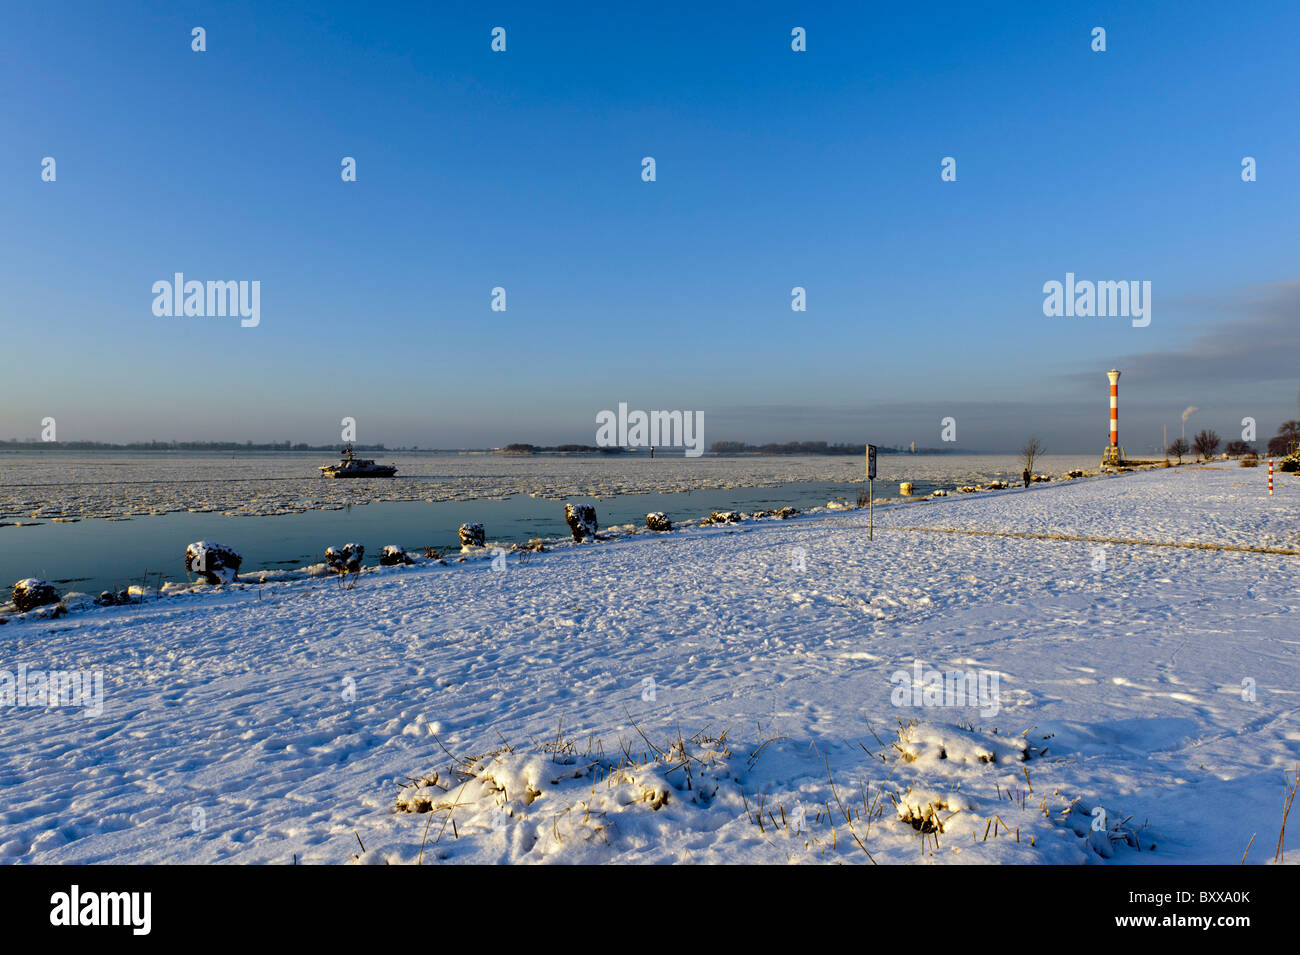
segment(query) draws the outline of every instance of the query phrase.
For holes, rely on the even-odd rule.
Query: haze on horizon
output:
[[[1294,231],[1300,136],[1290,115],[1300,70],[1291,46],[1300,18],[1293,3],[1262,3],[1247,17],[1210,3],[1167,3],[1089,15],[1018,2],[1002,8],[794,12],[777,3],[749,6],[744,21],[680,4],[586,15],[507,3],[484,12],[239,3],[182,10],[111,9],[90,3],[9,10],[0,68],[9,110],[3,175],[0,437],[31,438],[53,416],[61,441],[217,440],[337,443],[343,416],[357,419],[359,443],[446,448],[594,442],[596,413],[618,406],[702,411],[706,442],[811,440],[939,447],[942,418],[957,419],[957,450],[1012,451],[1036,433],[1051,452],[1099,453],[1107,438],[1107,368],[1120,368],[1120,443],[1144,454],[1177,435],[1183,408],[1198,407],[1187,426],[1238,438],[1243,416],[1256,418],[1260,445],[1297,411],[1300,298]],[[155,316],[151,286],[180,272],[190,279],[261,282],[261,320]],[[1153,319],[1045,317],[1042,286],[1070,274],[1092,281],[1151,281]],[[356,157],[357,182],[340,181],[341,158]],[[492,53],[490,30],[507,28],[508,51]],[[791,312],[792,287],[807,289],[807,312]],[[791,27],[807,29],[807,51],[790,50]],[[940,181],[942,158],[956,158],[957,181]],[[1090,31],[1105,26],[1107,51],[1091,51]],[[208,50],[191,51],[190,29],[203,26]],[[1241,180],[1243,156],[1257,160],[1258,181]],[[642,157],[656,158],[656,182],[641,181]],[[507,289],[507,311],[490,309],[493,287]],[[40,180],[45,156],[57,159],[57,181]]]

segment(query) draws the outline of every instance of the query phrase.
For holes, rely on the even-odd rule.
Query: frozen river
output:
[[[595,501],[602,526],[642,522],[647,511],[662,510],[678,521],[701,517],[713,510],[819,506],[839,497],[854,501],[863,482],[863,460],[855,456],[657,456],[575,456],[426,453],[376,454],[376,459],[399,467],[396,479],[326,480],[315,469],[329,459],[320,452],[247,453],[89,452],[0,452],[0,586],[31,575],[59,582],[60,588],[94,592],[151,579],[184,579],[183,556],[185,544],[203,538],[231,545],[244,555],[243,572],[299,567],[320,561],[323,548],[355,540],[365,546],[369,560],[390,542],[419,553],[426,546],[455,546],[457,526],[465,522],[484,522],[490,539],[507,543],[566,534],[562,501]],[[938,455],[892,455],[879,457],[876,497],[897,496],[899,480],[914,481],[916,493],[1017,476],[1021,464],[1012,456]],[[1045,456],[1034,470],[1059,476],[1069,469],[1096,467],[1096,456]]]

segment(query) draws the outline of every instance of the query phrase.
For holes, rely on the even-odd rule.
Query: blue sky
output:
[[[0,437],[35,436],[50,415],[62,440],[208,439],[337,441],[342,416],[358,419],[360,441],[444,447],[594,440],[596,411],[616,407],[703,410],[706,440],[818,440],[939,445],[940,417],[956,417],[959,449],[1011,449],[1036,431],[1053,451],[1096,451],[1107,440],[1106,368],[1121,367],[1121,439],[1147,451],[1190,404],[1200,409],[1189,423],[1236,438],[1243,415],[1257,418],[1262,437],[1299,412],[1300,276],[1297,272],[1300,64],[1293,52],[1300,6],[1182,2],[1133,4],[867,5],[418,5],[199,3],[10,5],[0,43],[2,363]],[[237,319],[155,317],[151,285],[179,271],[189,279],[261,281],[261,325],[242,329]],[[1152,320],[1044,317],[1042,284],[1070,271],[1085,279],[1152,281]],[[1241,157],[1257,158],[1258,182],[1241,182]],[[340,180],[341,157],[357,158],[357,182]],[[808,311],[790,311],[793,286],[807,288]],[[641,157],[656,157],[657,182],[641,181]],[[957,182],[940,181],[942,157],[957,159]],[[792,27],[807,29],[807,52],[790,50]],[[492,287],[507,289],[507,312],[490,310]],[[1107,52],[1091,51],[1092,27],[1107,29]],[[207,30],[207,52],[190,50],[193,26]],[[490,51],[494,26],[506,28],[507,52]],[[56,158],[57,182],[40,181],[44,156]]]

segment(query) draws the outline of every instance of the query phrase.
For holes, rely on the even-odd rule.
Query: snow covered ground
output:
[[[1266,471],[1223,466],[1147,472],[877,508],[875,542],[868,542],[865,510],[759,520],[555,548],[494,570],[486,553],[463,564],[387,568],[362,574],[353,587],[322,579],[243,587],[42,619],[12,617],[0,630],[0,668],[103,671],[103,711],[0,705],[0,860],[12,862],[668,862],[1231,863],[1274,859],[1289,775],[1300,762],[1300,557],[1220,548],[1300,549],[1300,481],[1278,474],[1278,495],[1266,497]],[[1290,820],[1286,861],[1300,860],[1300,820]],[[962,684],[979,696],[954,698]]]

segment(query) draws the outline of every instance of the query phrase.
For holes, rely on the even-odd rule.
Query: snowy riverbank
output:
[[[0,626],[0,669],[102,671],[103,713],[0,705],[0,860],[26,862],[215,862],[658,861],[1237,862],[1255,834],[1248,862],[1273,859],[1287,772],[1300,761],[1299,557],[1245,549],[1300,550],[1295,475],[1279,475],[1277,496],[1266,497],[1266,472],[1221,463],[876,509],[876,540],[868,543],[863,510],[750,522],[558,548],[491,571],[489,561],[368,572],[350,589],[320,578],[181,597]],[[926,696],[928,672],[971,674],[979,701]],[[1288,860],[1300,858],[1294,819]]]

